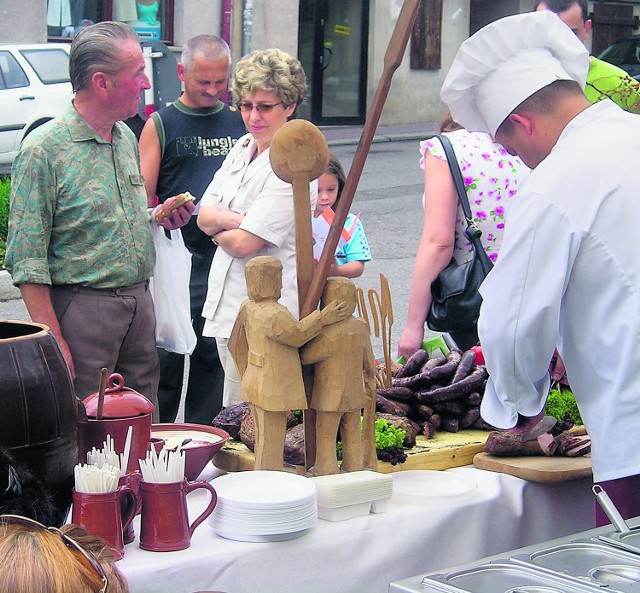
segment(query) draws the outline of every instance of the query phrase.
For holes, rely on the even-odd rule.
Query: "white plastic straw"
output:
[[[133,427],[130,425],[128,428],[123,453],[118,455],[115,450],[115,443],[113,437],[108,433],[106,439],[103,443],[103,449],[97,449],[94,447],[86,454],[87,464],[100,468],[106,465],[112,466],[118,469],[120,477],[126,475],[131,450],[132,434]]]
[[[182,481],[184,479],[185,461],[185,454],[179,448],[175,451],[162,449],[158,455],[153,446],[151,446],[144,460],[139,460],[143,481],[153,483],[166,483]]]
[[[129,425],[127,432],[125,443],[124,450],[120,457],[120,471],[121,475],[125,475],[126,473],[129,461],[131,447],[132,433],[133,425]]]
[[[102,493],[113,492],[117,489],[120,476],[119,468],[106,464],[99,467],[95,465],[83,464],[78,464],[74,467],[75,487],[76,492],[91,493]]]

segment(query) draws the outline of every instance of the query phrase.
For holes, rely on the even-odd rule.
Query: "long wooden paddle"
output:
[[[385,101],[389,91],[393,74],[402,61],[421,0],[405,0],[388,45],[384,58],[384,68],[366,120],[356,152],[346,180],[326,242],[301,311],[301,317],[306,316],[316,308],[322,294],[330,266],[333,260],[342,230],[351,207],[354,196]]]
[[[312,222],[309,183],[321,176],[327,169],[329,157],[329,150],[322,132],[313,124],[305,120],[292,120],[283,125],[275,134],[270,145],[270,161],[275,174],[284,181],[292,184],[293,190],[296,248],[296,267],[300,311],[306,298],[312,281],[313,270]]]

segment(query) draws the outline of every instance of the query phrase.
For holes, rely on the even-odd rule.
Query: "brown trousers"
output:
[[[157,395],[159,378],[159,363],[155,343],[155,317],[152,298],[148,288],[148,281],[130,287],[118,289],[94,289],[77,286],[53,286],[51,292],[52,303],[61,327],[61,331],[70,349],[73,358],[76,375],[74,383],[77,396],[82,399],[98,391],[101,368],[106,367],[110,373],[116,372],[122,375],[126,387],[134,389],[149,399],[156,406],[152,418],[155,423],[159,419]]]

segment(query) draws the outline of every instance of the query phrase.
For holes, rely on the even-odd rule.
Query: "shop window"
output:
[[[58,41],[71,40],[80,28],[99,21],[116,20],[129,23],[136,30],[143,41],[161,40],[169,44],[173,44],[174,0],[48,0],[47,22],[48,28],[48,37],[50,41]]]

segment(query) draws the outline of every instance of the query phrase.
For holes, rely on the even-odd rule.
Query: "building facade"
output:
[[[302,115],[319,125],[363,124],[384,68],[384,56],[404,0],[29,0],[29,11],[25,11],[23,2],[16,0],[0,0],[0,20],[5,24],[0,40],[6,42],[41,42],[71,38],[75,27],[97,20],[125,20],[134,24],[142,39],[161,40],[177,55],[184,40],[197,34],[210,33],[223,36],[230,44],[234,61],[252,49],[278,47],[300,57],[309,78],[310,96],[302,107]],[[380,125],[417,124],[439,121],[445,111],[438,93],[459,46],[471,33],[497,18],[532,10],[537,0],[421,0],[420,12],[404,59],[395,72],[380,120]],[[610,2],[589,2],[594,18],[593,44],[606,45],[615,38],[636,32],[640,1],[619,0]]]

